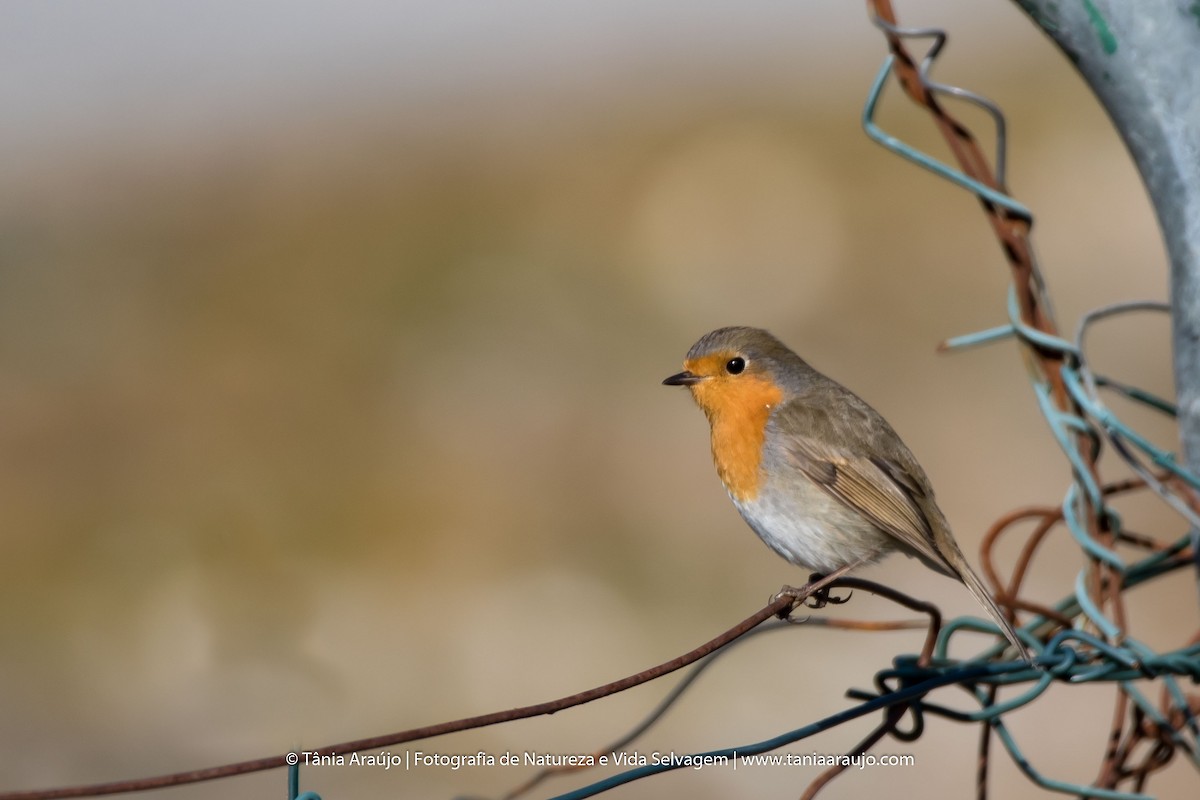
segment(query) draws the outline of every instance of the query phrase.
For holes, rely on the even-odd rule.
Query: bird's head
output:
[[[684,371],[666,378],[663,384],[687,387],[712,423],[732,415],[759,414],[772,408],[783,400],[791,390],[797,365],[807,370],[803,361],[766,330],[747,327],[726,327],[707,333],[691,347],[684,361]]]

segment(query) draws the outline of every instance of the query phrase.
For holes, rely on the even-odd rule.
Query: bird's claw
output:
[[[808,608],[819,609],[828,604],[839,605],[846,603],[852,596],[852,591],[843,596],[838,596],[831,594],[831,587],[822,587],[814,592],[808,599],[805,604]]]
[[[804,604],[808,607],[814,609],[820,609],[830,604],[839,605],[846,603],[852,597],[852,591],[844,596],[836,596],[831,594],[832,586],[822,586],[811,592]],[[819,573],[811,573],[808,586],[822,580],[825,576]]]
[[[776,615],[779,619],[786,621],[792,621],[791,614],[798,606],[804,603],[803,598],[807,597],[808,593],[804,587],[794,587],[786,585],[770,599],[770,604],[774,604],[783,599],[791,600],[790,604],[778,611]]]
[[[777,619],[793,624],[803,624],[810,620],[809,615],[802,618],[793,617],[792,613],[801,605],[806,604],[804,598],[809,594],[804,586],[799,588],[786,585],[770,599],[772,604],[782,599],[788,599],[792,602],[776,613]]]
[[[836,596],[831,594],[831,588],[827,586],[821,586],[815,589],[810,589],[813,583],[821,580],[825,576],[815,573],[810,576],[809,583],[801,587],[785,586],[771,598],[772,603],[788,597],[792,602],[790,606],[777,613],[778,618],[797,623],[807,621],[807,616],[802,620],[793,620],[790,615],[800,605],[816,610],[823,608],[828,604],[839,605],[848,601],[852,595],[852,592],[844,596]]]

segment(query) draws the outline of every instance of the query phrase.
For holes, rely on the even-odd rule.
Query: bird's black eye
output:
[[[738,375],[744,371],[746,364],[745,359],[741,357],[735,357],[730,359],[725,366],[727,372],[732,375]]]

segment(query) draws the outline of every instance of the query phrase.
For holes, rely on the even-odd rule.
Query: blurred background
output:
[[[659,385],[703,332],[729,323],[765,326],[885,413],[924,463],[959,539],[975,564],[981,535],[998,515],[1023,504],[1058,504],[1070,476],[1040,416],[1012,343],[945,357],[933,352],[940,339],[1003,322],[1007,266],[971,196],[888,154],[860,133],[860,106],[885,50],[859,2],[371,2],[11,2],[0,34],[0,545],[0,789],[133,778],[301,749],[546,700],[604,683],[681,654],[756,611],[780,586],[806,577],[767,550],[738,518],[711,468],[705,420],[684,392]],[[937,75],[997,99],[1011,122],[1010,187],[1037,212],[1037,243],[1065,330],[1088,308],[1115,300],[1166,297],[1165,261],[1150,207],[1116,134],[1068,63],[1011,4],[928,1],[899,4],[902,23],[949,27],[953,36]],[[894,654],[919,650],[920,632],[870,634],[799,628],[761,638],[724,658],[636,749],[688,752],[756,742],[838,711]],[[406,746],[432,752],[593,751],[623,733],[672,685],[671,678],[579,710]],[[1037,766],[1058,779],[1094,779],[1113,705],[1107,688],[1058,689],[1009,720]],[[876,752],[916,754],[917,766],[846,774],[826,795],[970,796],[977,731],[936,720],[917,744],[883,743]],[[328,797],[499,797],[531,770],[391,771],[327,768],[302,771],[302,786]],[[1169,321],[1143,316],[1099,331],[1092,342],[1100,369],[1170,395]],[[816,768],[678,772],[619,789],[620,797],[796,796]],[[1131,623],[1151,645],[1171,646],[1199,625],[1191,581],[1180,575],[1132,596]],[[980,613],[967,591],[902,558],[865,573],[958,613]],[[1031,577],[1030,594],[1050,601],[1066,593],[1082,561],[1061,531]],[[248,797],[284,791],[282,771],[155,794],[155,798]],[[943,154],[930,126],[890,90],[881,120],[907,140]],[[875,724],[863,719],[785,750],[840,753]],[[876,598],[821,612],[855,619],[905,616]],[[1031,796],[1027,782],[997,753],[997,796]],[[1146,501],[1134,526],[1169,537],[1183,528]],[[1194,772],[1179,766],[1150,787],[1166,797],[1194,789]],[[1134,417],[1156,441],[1173,443],[1170,425]],[[542,796],[581,784],[577,777],[543,786]],[[981,117],[962,113],[988,139]]]

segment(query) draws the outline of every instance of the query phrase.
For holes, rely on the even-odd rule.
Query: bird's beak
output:
[[[676,386],[691,386],[696,384],[703,380],[703,378],[687,370],[671,376],[663,380],[663,385]]]

